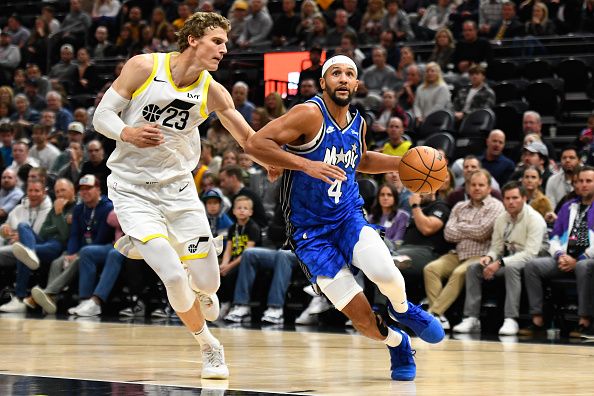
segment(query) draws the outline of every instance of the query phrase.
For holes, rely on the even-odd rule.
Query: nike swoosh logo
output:
[[[180,189],[179,188],[179,192],[181,192],[186,188],[187,188],[189,184],[188,182],[185,186]]]
[[[167,81],[163,80],[159,80],[155,75],[154,80],[156,82],[161,82],[165,83]]]

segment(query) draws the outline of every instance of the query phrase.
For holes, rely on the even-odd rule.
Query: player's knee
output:
[[[163,283],[166,288],[178,288],[186,286],[188,284],[188,280],[187,275],[180,265],[179,269],[160,274],[159,275]]]

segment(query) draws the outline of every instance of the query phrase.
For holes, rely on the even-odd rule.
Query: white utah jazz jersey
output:
[[[133,184],[151,184],[163,182],[187,175],[196,167],[200,157],[200,138],[197,126],[201,124],[208,117],[207,100],[208,89],[212,78],[208,71],[204,70],[194,84],[180,89],[173,82],[170,65],[171,53],[154,53],[153,58],[153,69],[148,79],[134,92],[128,106],[121,112],[121,117],[126,125],[134,127],[156,123],[164,136],[164,143],[154,148],[139,148],[129,143],[118,142],[107,163],[115,177]]]

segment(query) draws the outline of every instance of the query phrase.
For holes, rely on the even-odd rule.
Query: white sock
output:
[[[196,332],[192,333],[195,339],[197,340],[201,347],[208,345],[218,347],[220,346],[220,343],[212,334],[205,323],[202,329]]]
[[[402,335],[399,333],[388,327],[388,335],[384,341],[383,342],[387,345],[393,347],[399,346],[402,341]]]

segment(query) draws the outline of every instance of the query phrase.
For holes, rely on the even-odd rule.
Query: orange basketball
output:
[[[418,146],[411,149],[405,153],[401,160],[398,168],[400,179],[405,187],[415,193],[435,193],[440,188],[447,178],[447,164],[446,159],[442,153],[431,147],[425,146]]]

